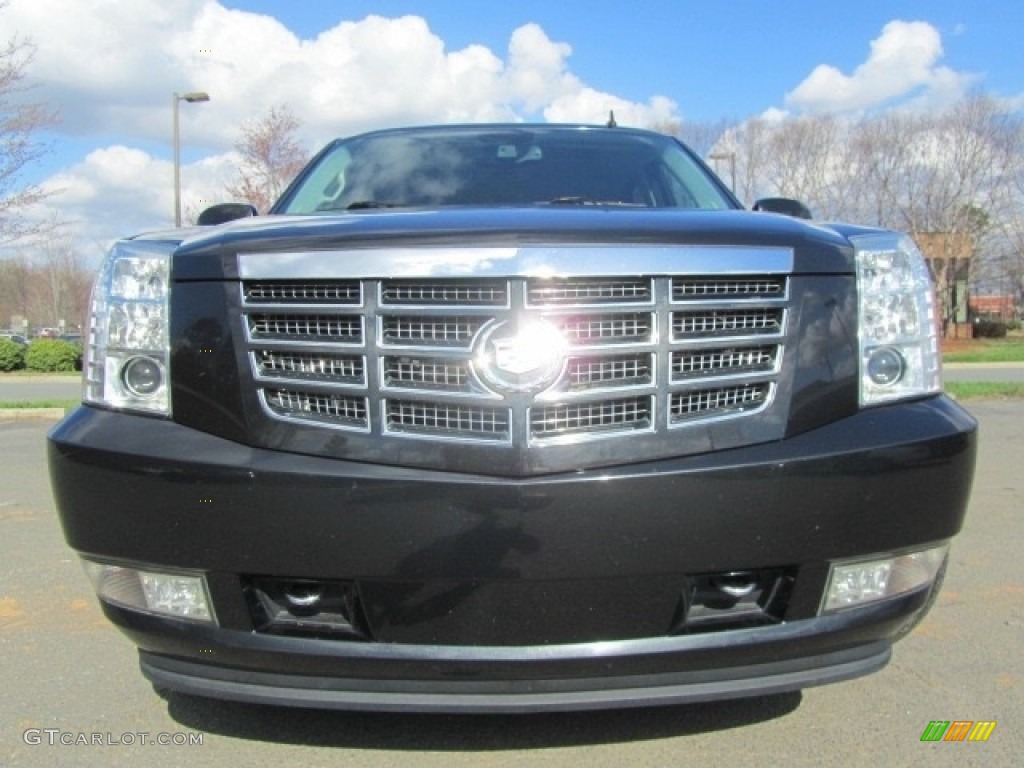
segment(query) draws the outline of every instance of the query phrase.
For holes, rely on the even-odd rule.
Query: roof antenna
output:
[[[606,124],[606,127],[611,128],[616,128],[618,124],[615,119],[614,112],[613,110],[609,110],[609,118]]]

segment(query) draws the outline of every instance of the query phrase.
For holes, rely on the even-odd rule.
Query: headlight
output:
[[[169,324],[170,255],[175,246],[171,242],[123,241],[116,244],[108,255],[93,289],[90,311],[90,326],[84,364],[84,401],[122,409],[169,415]]]
[[[931,279],[924,259],[909,236],[890,233],[881,233],[851,238],[856,248],[860,366],[860,403],[867,405],[937,392],[941,390],[941,372],[937,328]]]

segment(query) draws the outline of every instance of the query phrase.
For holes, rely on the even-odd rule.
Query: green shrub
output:
[[[26,368],[33,371],[46,372],[73,371],[81,369],[82,352],[78,345],[60,339],[39,339],[31,342],[25,355],[25,364]]]
[[[1000,320],[976,320],[974,324],[974,334],[975,338],[1006,338],[1008,329],[1006,323]]]
[[[23,346],[7,338],[0,338],[0,371],[4,372],[8,372],[21,369],[25,367],[25,352]]]
[[[1007,322],[1007,330],[1015,332],[1021,330],[1022,325],[1021,321],[1017,319],[1014,319]]]

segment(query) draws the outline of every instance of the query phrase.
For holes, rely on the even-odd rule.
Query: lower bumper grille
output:
[[[440,588],[428,582],[404,582],[399,586],[390,583],[242,576],[242,589],[255,630],[260,633],[353,642],[425,642],[408,625],[406,611],[412,610],[399,594],[406,591],[437,593],[436,611],[426,611],[420,618],[432,624],[433,640],[442,644],[475,645],[490,639],[492,621],[489,613],[458,604],[458,594],[469,593],[482,605],[506,605],[504,620],[517,628],[507,636],[517,645],[547,644],[556,639],[560,643],[586,643],[613,636],[619,639],[716,632],[776,624],[784,622],[796,576],[796,568],[763,569],[657,577],[650,579],[612,579],[596,584],[473,581]],[[593,616],[593,602],[600,593],[606,597],[609,615]],[[560,626],[566,618],[575,614],[585,619],[579,626]],[[623,618],[643,610],[643,619],[616,621],[613,616]]]

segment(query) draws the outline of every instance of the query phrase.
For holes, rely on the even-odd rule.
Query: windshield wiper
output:
[[[579,196],[566,196],[562,197],[557,197],[546,202],[550,205],[569,205],[592,206],[639,207],[647,207],[645,204],[639,203],[628,202],[620,200],[602,200],[587,198]]]
[[[345,207],[345,210],[354,210],[403,207],[401,204],[369,200],[365,200],[363,201],[357,201],[350,204]]]

